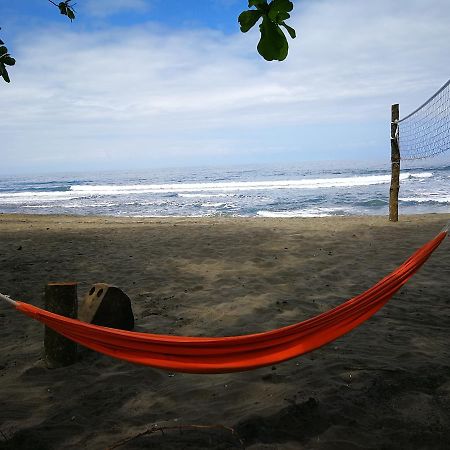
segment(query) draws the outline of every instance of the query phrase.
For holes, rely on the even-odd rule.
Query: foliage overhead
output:
[[[257,46],[258,53],[266,60],[269,61],[277,60],[282,61],[288,56],[288,42],[284,33],[281,27],[285,29],[293,40],[296,36],[296,31],[284,22],[291,17],[289,13],[293,10],[293,2],[288,0],[271,0],[269,4],[267,0],[248,0],[248,7],[257,9],[250,9],[241,13],[238,18],[240,29],[244,33],[248,31],[262,18],[262,22],[259,26],[261,37]],[[16,61],[12,58],[2,40],[0,40],[0,76],[7,82],[11,82],[6,67],[14,65]],[[71,4],[72,0],[66,0],[58,3],[48,0],[59,9],[60,14],[67,16],[71,23],[75,18],[75,11],[73,7],[77,4]]]
[[[67,0],[58,4],[55,3],[51,0],[49,0],[52,4],[58,7],[60,11],[60,14],[65,15],[69,18],[71,22],[75,19],[75,10],[72,8],[77,4],[70,5],[70,4],[72,0]]]
[[[3,41],[0,38],[0,75],[4,80],[4,81],[9,83],[10,81],[9,75],[6,66],[13,66],[16,62],[14,58],[12,58],[8,51],[7,47],[5,46]]]
[[[285,28],[291,38],[295,38],[296,34],[295,30],[284,22],[291,17],[289,13],[293,10],[293,3],[288,0],[273,0],[268,3],[267,0],[249,0],[248,3],[249,8],[255,7],[257,9],[252,9],[245,11],[240,14],[238,19],[241,31],[245,33],[248,31],[262,18],[262,22],[259,26],[261,35],[257,48],[258,52],[265,60],[270,61],[275,60],[282,61],[288,56],[288,42],[284,33],[281,27]]]

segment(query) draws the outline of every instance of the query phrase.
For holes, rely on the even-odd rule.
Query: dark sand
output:
[[[163,449],[242,448],[263,449],[450,449],[450,242],[447,238],[418,274],[374,317],[342,338],[314,352],[279,365],[241,373],[218,375],[173,374],[147,367],[137,366],[81,349],[79,362],[71,367],[48,370],[41,361],[43,326],[0,303],[0,449],[104,449],[157,425],[167,427],[165,432],[149,433],[117,448],[126,449]],[[155,333],[194,335],[232,335],[262,331],[300,321],[326,310],[367,289],[403,261],[444,226],[450,215],[403,216],[398,224],[388,223],[385,217],[304,219],[133,219],[0,215],[0,292],[41,307],[43,288],[48,281],[78,281],[80,300],[94,281],[118,285],[132,298],[137,330]],[[235,430],[202,428],[174,430],[170,427],[191,425],[221,425]]]

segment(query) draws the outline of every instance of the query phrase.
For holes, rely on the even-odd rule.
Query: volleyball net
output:
[[[408,115],[398,121],[397,139],[400,153],[400,160],[412,160],[428,158],[444,153],[450,149],[450,79],[437,92],[418,108]]]

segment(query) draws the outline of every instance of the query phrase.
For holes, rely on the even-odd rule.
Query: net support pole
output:
[[[70,318],[77,318],[78,312],[77,287],[77,283],[73,282],[59,282],[46,284],[44,297],[46,310]],[[44,357],[47,367],[52,368],[64,367],[75,363],[77,359],[77,344],[61,335],[49,328],[45,326],[44,347]]]
[[[399,189],[400,167],[400,153],[398,137],[399,104],[393,104],[391,108],[391,183],[390,188],[389,211],[389,220],[393,222],[398,222],[398,199]]]

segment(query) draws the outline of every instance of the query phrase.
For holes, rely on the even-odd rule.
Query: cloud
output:
[[[405,115],[421,103],[446,81],[450,59],[449,44],[450,3],[446,0],[425,0],[369,3],[356,0],[330,1],[321,0],[298,3],[291,21],[299,37],[290,43],[290,54],[284,63],[266,63],[256,53],[257,31],[227,35],[211,29],[175,30],[152,24],[123,28],[113,27],[100,31],[69,31],[65,28],[32,30],[29,36],[23,35],[16,47],[17,64],[11,72],[13,83],[2,90],[2,105],[8,113],[2,120],[0,131],[7,139],[5,167],[22,164],[25,159],[29,165],[95,164],[103,160],[121,166],[132,161],[137,164],[202,162],[219,158],[237,161],[247,156],[255,158],[258,153],[283,156],[283,152],[297,152],[298,159],[331,155],[336,143],[331,132],[327,142],[327,127],[341,127],[339,147],[351,149],[354,130],[360,126],[368,131],[366,136],[358,135],[357,142],[371,142],[360,151],[379,152],[386,138],[380,131],[379,123],[388,123],[390,103],[399,102]],[[117,8],[125,2],[108,2]],[[301,151],[303,138],[309,146]],[[304,136],[317,135],[316,142]],[[126,2],[137,6],[141,2]],[[373,136],[368,125],[373,124]]]
[[[148,1],[142,0],[86,0],[83,3],[83,10],[90,15],[96,17],[106,17],[120,13],[129,12],[137,12],[139,13],[148,11],[150,7]]]

